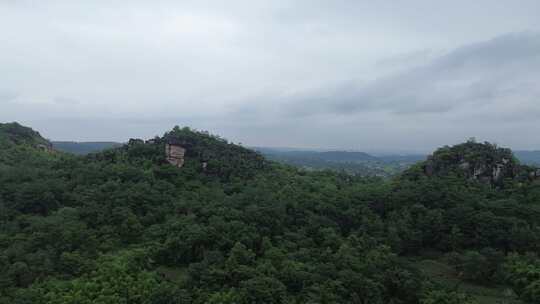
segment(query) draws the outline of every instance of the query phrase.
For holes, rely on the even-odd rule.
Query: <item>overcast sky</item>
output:
[[[95,1],[0,0],[0,122],[17,121],[35,128],[48,138],[56,140],[126,140],[131,137],[148,138],[162,133],[177,125],[207,130],[244,145],[352,149],[368,151],[386,150],[426,151],[445,144],[452,144],[474,137],[519,149],[540,149],[540,0],[412,1],[307,0],[181,1]]]

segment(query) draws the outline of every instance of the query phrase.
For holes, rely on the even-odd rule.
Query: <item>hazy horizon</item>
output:
[[[176,125],[205,130],[246,146],[317,148],[365,151],[432,151],[438,147],[462,142],[471,137],[519,150],[539,150],[540,145],[535,131],[540,123],[540,1],[466,1],[438,2],[419,0],[400,3],[375,3],[371,1],[229,1],[222,3],[207,1],[39,1],[17,1],[0,1],[0,33],[3,39],[0,49],[0,122],[16,121],[40,131],[43,136],[56,140],[124,142],[130,138],[148,138],[162,134]]]
[[[278,151],[304,151],[325,152],[334,151],[357,152],[363,152],[379,156],[390,155],[425,155],[430,153],[443,146],[450,146],[462,143],[470,139],[470,138],[460,141],[452,143],[448,143],[441,146],[435,147],[431,150],[410,150],[397,148],[393,149],[375,149],[368,147],[363,148],[361,147],[354,148],[350,147],[333,147],[311,146],[281,146],[255,145],[246,145],[240,142],[233,141],[226,137],[225,139],[236,144],[240,144],[251,149],[274,149]],[[87,143],[101,143],[106,142],[124,144],[129,140],[120,141],[108,140],[85,140],[61,139],[63,140],[49,138],[43,134],[40,134],[45,138],[53,142],[64,142]],[[497,143],[494,143],[502,147],[511,149],[515,151],[533,151],[535,152],[540,151],[540,149],[518,149]],[[153,138],[151,137],[146,138],[136,137],[132,137],[145,140]],[[483,141],[475,138],[476,141],[481,142],[485,142]],[[156,134],[156,136],[161,136],[164,134]]]

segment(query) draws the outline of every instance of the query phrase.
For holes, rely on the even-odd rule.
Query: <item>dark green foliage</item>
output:
[[[536,254],[530,253],[526,255],[513,254],[507,257],[506,261],[503,266],[505,271],[507,282],[512,285],[520,297],[526,301],[533,303],[537,303],[540,302],[540,260]]]
[[[25,144],[35,146],[39,144],[50,146],[49,142],[41,137],[39,133],[35,131],[28,127],[23,126],[15,122],[11,123],[6,123],[4,124],[0,123],[0,144],[5,147],[8,144]]]
[[[437,290],[431,290],[426,293],[422,299],[421,298],[420,304],[477,304],[478,302],[473,299],[465,294],[453,291]]]
[[[538,181],[530,178],[520,179],[520,172],[507,176],[501,188],[467,178],[457,171],[452,148],[436,152],[432,160],[441,160],[436,174],[427,175],[421,165],[390,181],[325,171],[307,172],[267,161],[259,154],[206,133],[178,127],[151,141],[133,140],[121,147],[83,156],[77,156],[44,150],[34,144],[44,139],[23,128],[21,139],[0,131],[3,142],[0,148],[0,303],[432,303],[476,303],[457,286],[431,284],[436,279],[422,274],[410,258],[430,253],[452,265],[463,282],[488,285],[507,284],[524,300],[538,303],[539,285],[538,259],[532,253],[539,252],[540,205]],[[485,164],[509,155],[490,146],[466,144],[466,158]],[[165,144],[173,141],[187,148],[183,168],[172,167],[165,159]],[[501,156],[489,156],[489,151],[502,152]],[[511,162],[519,170],[527,170]]]
[[[461,254],[454,252],[448,255],[449,263],[454,266],[462,279],[478,283],[496,282],[500,280],[500,275],[501,271],[500,266],[504,261],[504,255],[502,252],[489,248],[485,248],[479,251],[471,250],[466,251]]]

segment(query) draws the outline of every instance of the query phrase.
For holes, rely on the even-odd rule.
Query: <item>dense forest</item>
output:
[[[60,152],[33,130],[15,123],[0,124],[0,303],[363,303],[453,303],[540,303],[540,170],[519,163],[510,150],[491,144],[472,141],[435,151],[426,161],[418,163],[394,178],[363,177],[334,171],[308,171],[267,160],[260,154],[205,132],[176,127],[162,136],[147,140],[133,139],[123,146],[81,156]],[[168,163],[165,146],[170,143],[181,144],[186,150],[183,167]]]

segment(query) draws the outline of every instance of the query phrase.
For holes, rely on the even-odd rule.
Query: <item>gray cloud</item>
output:
[[[399,73],[374,80],[366,84],[356,84],[350,82],[325,89],[318,89],[312,92],[304,92],[298,96],[292,95],[284,98],[295,100],[285,111],[289,113],[300,113],[304,115],[311,113],[331,113],[352,115],[357,112],[370,111],[387,111],[397,114],[443,113],[452,111],[460,107],[496,106],[500,102],[511,103],[521,108],[525,112],[536,105],[540,96],[538,88],[540,84],[540,34],[533,32],[508,34],[486,41],[460,47],[421,66],[408,69]]]
[[[35,127],[49,138],[83,140],[99,139],[124,140],[136,136],[154,136],[178,124],[208,130],[247,144],[315,147],[428,149],[474,136],[512,144],[520,148],[540,146],[532,137],[522,135],[539,121],[540,21],[540,1],[494,2],[490,0],[440,2],[416,0],[405,3],[362,1],[283,0],[181,1],[70,1],[66,0],[36,1],[0,1],[0,122],[17,120]]]
[[[18,97],[18,94],[14,92],[10,91],[4,91],[0,90],[0,103],[5,102],[10,102],[14,100]]]

